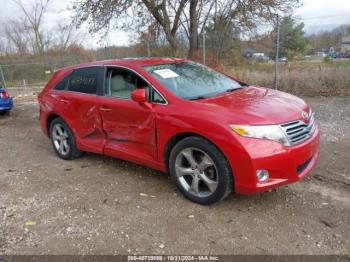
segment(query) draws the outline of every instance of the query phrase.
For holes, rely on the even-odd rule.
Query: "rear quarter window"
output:
[[[65,77],[57,84],[56,85],[54,88],[54,90],[66,90],[68,86],[69,82],[69,75]]]
[[[83,93],[90,94],[96,94],[100,79],[100,71],[98,67],[91,67],[89,68],[83,68],[75,70],[70,76],[69,81],[68,90],[70,91]],[[61,84],[64,85],[64,83]]]

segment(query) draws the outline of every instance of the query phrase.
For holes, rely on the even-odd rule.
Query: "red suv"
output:
[[[130,161],[169,173],[179,189],[188,199],[201,204],[210,204],[225,198],[233,191],[238,193],[249,194],[267,190],[299,180],[307,174],[315,165],[318,158],[319,130],[310,107],[301,99],[286,93],[246,84],[232,77],[191,61],[180,59],[124,59],[96,62],[64,68],[57,71],[39,96],[40,110],[40,121],[43,132],[51,139],[54,149],[60,158],[68,160],[80,156],[83,151],[106,155]]]

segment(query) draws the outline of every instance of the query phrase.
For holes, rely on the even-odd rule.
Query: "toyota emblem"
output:
[[[306,111],[302,111],[302,117],[306,120],[308,120],[309,119],[309,115]]]

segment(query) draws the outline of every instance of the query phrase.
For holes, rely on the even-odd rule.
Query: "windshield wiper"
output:
[[[238,88],[234,88],[228,89],[222,92],[217,93],[213,93],[210,95],[205,96],[201,95],[196,97],[189,98],[189,100],[198,100],[207,98],[215,96],[226,93],[232,92],[243,88],[244,87],[236,87]]]
[[[233,88],[225,90],[223,93],[227,93],[235,91],[244,88],[242,87],[236,87],[238,88]]]
[[[207,97],[203,96],[199,96],[195,97],[188,99],[192,101],[193,100],[197,100],[204,99]]]

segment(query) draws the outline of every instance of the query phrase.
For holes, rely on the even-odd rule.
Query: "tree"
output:
[[[304,24],[302,23],[297,24],[293,18],[289,16],[283,18],[280,28],[280,36],[281,56],[285,56],[289,59],[292,59],[299,55],[304,55],[307,51],[309,46],[309,42],[305,35],[304,28]]]
[[[44,17],[49,4],[53,0],[33,0],[28,3],[20,0],[11,0],[18,6],[21,11],[21,15],[11,19],[9,23],[6,24],[3,30],[8,42],[7,47],[13,51],[21,55],[30,54],[37,54],[42,55],[50,49],[54,49],[57,51],[63,52],[67,50],[70,45],[79,45],[82,40],[82,36],[80,32],[78,32],[75,25],[71,23],[70,24],[62,23],[48,26],[45,22]]]
[[[207,49],[211,51],[215,58],[216,62],[220,61],[221,59],[228,58],[232,60],[232,56],[239,48],[240,43],[239,36],[240,33],[238,29],[230,19],[228,20],[223,16],[219,16],[212,22],[206,27],[206,43]]]
[[[7,50],[6,49],[5,38],[3,36],[4,33],[3,30],[0,30],[0,56],[4,55],[4,53],[5,55]]]
[[[18,20],[11,20],[11,23],[7,24],[4,29],[4,31],[6,38],[7,39],[9,48],[22,56],[28,53],[28,52],[31,47],[30,43],[32,43],[32,37],[28,32],[28,28],[24,20],[19,18]]]
[[[327,51],[332,47],[336,49],[337,50],[339,50],[341,45],[342,39],[342,37],[349,35],[350,35],[350,26],[346,25],[345,25],[335,28],[330,31],[326,31],[313,34],[308,37],[313,52],[322,51]]]
[[[40,53],[38,54],[43,54],[45,47],[47,44],[43,36],[42,28],[43,16],[46,11],[49,4],[51,0],[37,0],[28,7],[20,0],[12,0],[21,10],[24,15],[25,22],[27,27],[31,29],[34,36],[34,44],[35,52]]]
[[[189,51],[188,56],[193,57],[199,47],[199,37],[203,31],[208,20],[212,20],[219,15],[224,16],[229,20],[241,28],[251,29],[258,26],[263,22],[270,22],[276,12],[286,12],[290,10],[298,4],[300,0],[287,0],[283,1],[279,0],[229,0],[227,1],[221,0],[121,0],[82,0],[74,2],[73,6],[77,23],[80,25],[85,22],[89,23],[90,30],[95,32],[109,29],[111,25],[125,29],[129,29],[135,27],[142,27],[145,31],[150,24],[157,22],[161,28],[167,40],[173,49],[176,56],[180,48],[180,44],[178,38],[179,33],[184,32],[188,39]]]
[[[70,46],[79,46],[81,41],[83,37],[80,33],[78,33],[74,24],[63,24],[61,23],[52,29],[55,33],[55,35],[52,41],[52,46],[61,51],[61,52],[65,52]]]

